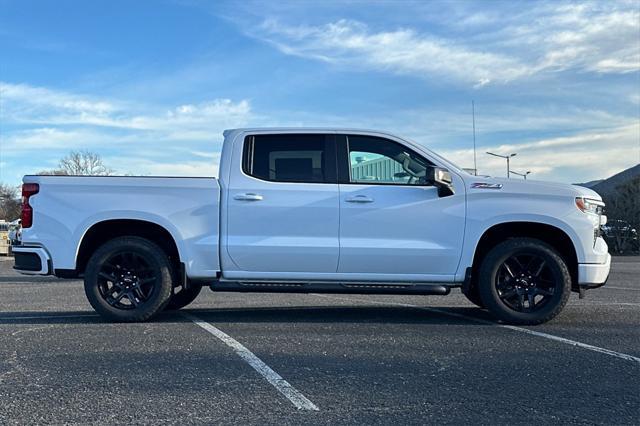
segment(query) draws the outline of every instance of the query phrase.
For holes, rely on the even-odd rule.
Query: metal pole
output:
[[[473,134],[473,142],[474,162],[474,173],[477,177],[477,167],[476,146],[476,141],[475,120],[475,113],[474,102],[472,99],[472,114]]]
[[[506,159],[507,163],[507,177],[509,180],[510,176],[510,158],[516,155],[517,155],[517,153],[513,153],[508,155],[503,155],[497,154],[490,152],[487,151],[486,153],[490,155]]]
[[[531,171],[527,171],[524,173],[522,173],[514,171],[510,171],[511,174],[515,174],[516,175],[521,176],[526,180],[529,173],[530,175]]]

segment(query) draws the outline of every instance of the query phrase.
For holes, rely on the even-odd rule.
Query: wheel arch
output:
[[[574,243],[570,236],[562,229],[553,225],[539,222],[521,221],[514,221],[495,224],[484,231],[475,248],[471,268],[471,288],[476,284],[479,268],[487,253],[498,244],[512,238],[531,238],[539,240],[549,245],[555,249],[566,262],[572,279],[572,290],[578,291],[578,257]]]
[[[135,236],[147,239],[158,245],[167,255],[175,270],[178,271],[180,267],[180,251],[173,235],[164,227],[156,223],[140,219],[107,219],[95,223],[89,227],[82,237],[77,249],[76,260],[76,265],[75,274],[83,274],[89,259],[96,249],[106,242],[115,238],[125,236]]]

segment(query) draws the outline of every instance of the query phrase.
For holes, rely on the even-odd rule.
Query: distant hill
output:
[[[574,185],[582,186],[588,188],[592,188],[596,185],[604,181],[604,179],[598,179],[600,180],[595,180],[583,183],[577,183]]]
[[[615,220],[621,220],[630,224],[632,228],[640,229],[640,163],[632,167],[599,182],[590,187],[593,190],[600,194],[606,204],[605,212],[610,224]],[[590,182],[582,185],[587,186]]]
[[[640,175],[640,164],[636,165],[610,177],[605,180],[588,182],[585,184],[580,184],[595,191],[605,199],[612,197],[616,191],[616,187],[627,183],[636,177]],[[593,182],[597,182],[591,186],[588,185]]]

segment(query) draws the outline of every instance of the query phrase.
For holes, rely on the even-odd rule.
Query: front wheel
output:
[[[146,321],[162,311],[169,301],[172,290],[172,271],[171,264],[165,252],[153,242],[137,237],[119,237],[106,243],[97,249],[88,262],[85,272],[84,284],[86,296],[94,309],[106,319],[119,322],[131,322]]]
[[[481,300],[491,313],[507,323],[529,325],[541,324],[550,320],[557,316],[567,303],[571,289],[571,278],[567,265],[560,255],[550,246],[539,240],[527,238],[514,238],[499,244],[492,249],[483,260],[479,273],[479,289]]]

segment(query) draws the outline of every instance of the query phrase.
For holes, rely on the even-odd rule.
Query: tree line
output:
[[[635,229],[640,230],[640,176],[636,176],[623,184],[616,187],[616,191],[603,199],[606,204],[606,214],[609,219],[617,219],[626,221]]]

